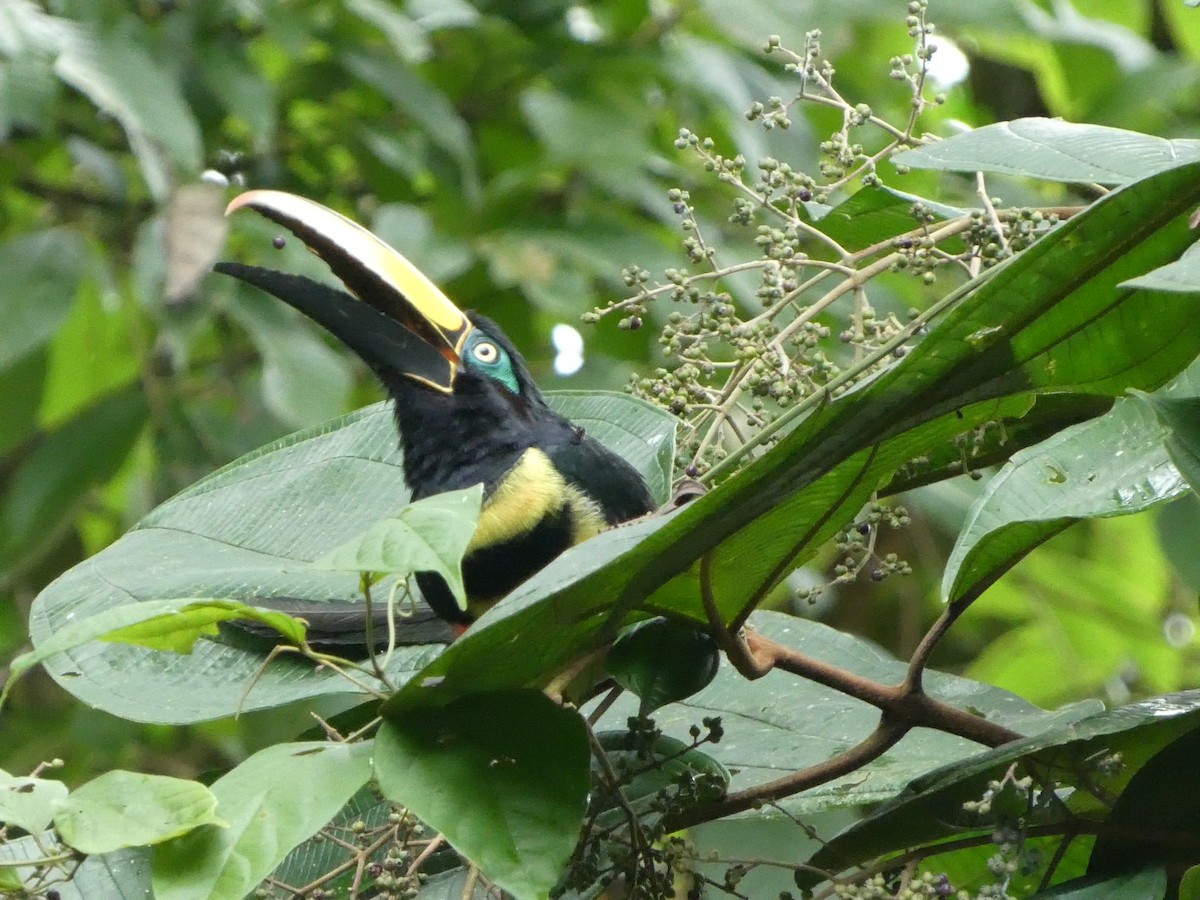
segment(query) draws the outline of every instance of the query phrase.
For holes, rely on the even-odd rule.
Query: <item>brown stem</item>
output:
[[[445,842],[445,838],[443,834],[439,833],[428,843],[413,861],[408,868],[406,872],[406,876],[412,876],[417,874],[423,865]]]
[[[712,589],[712,551],[700,556],[700,592],[710,632],[737,671],[752,681],[777,668],[840,692],[878,708],[882,719],[874,732],[855,747],[828,760],[774,781],[728,795],[720,801],[687,809],[666,818],[669,831],[709,821],[786,797],[843,776],[879,757],[915,726],[942,731],[992,748],[1021,739],[1023,735],[1004,726],[937,700],[923,692],[922,674],[934,647],[955,621],[994,579],[984,579],[950,605],[927,633],[914,652],[903,682],[889,686],[813,657],[745,628],[735,635],[723,619]]]
[[[700,560],[700,589],[711,635],[737,671],[749,680],[755,680],[767,674],[774,664],[769,656],[760,658],[753,650],[747,639],[731,632],[724,622],[712,591],[711,572],[712,551],[703,554]]]
[[[751,651],[757,660],[770,660],[774,667],[826,686],[876,707],[887,717],[903,722],[909,727],[927,727],[942,731],[988,746],[994,747],[1020,739],[1022,735],[1003,726],[949,705],[924,693],[919,684],[885,685],[839,667],[812,657],[750,631],[746,637]]]
[[[619,697],[623,693],[624,689],[618,685],[611,688],[600,701],[588,716],[587,721],[589,726],[594,727],[597,723]]]
[[[914,654],[904,682],[889,686],[812,657],[746,628],[740,635],[731,632],[722,618],[711,585],[711,552],[700,558],[700,588],[710,632],[731,663],[747,679],[754,680],[777,668],[830,688],[876,707],[883,714],[879,727],[859,745],[835,757],[772,782],[729,795],[717,802],[688,809],[667,818],[668,831],[675,830],[726,816],[803,791],[847,774],[877,758],[915,727],[928,727],[992,747],[1020,740],[1024,736],[1004,726],[951,706],[924,693],[920,677],[929,655],[938,640],[976,596],[977,591],[951,605],[926,636]]]
[[[918,691],[922,690],[922,675],[930,657],[937,644],[953,624],[980,595],[1002,574],[998,573],[977,583],[966,593],[949,604],[944,612],[924,636],[910,659],[908,672],[903,685],[908,689]]]
[[[822,762],[793,773],[783,778],[728,795],[716,802],[686,809],[664,819],[664,827],[668,833],[745,811],[764,803],[787,797],[850,773],[879,757],[898,742],[911,727],[908,723],[889,721],[886,715],[879,726],[866,738],[856,746]]]

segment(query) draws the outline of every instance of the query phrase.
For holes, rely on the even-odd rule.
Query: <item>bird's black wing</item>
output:
[[[368,607],[364,600],[339,598],[320,601],[293,597],[275,596],[248,599],[251,605],[280,611],[306,620],[308,624],[308,642],[316,649],[358,659],[368,655],[366,626]],[[396,646],[452,642],[456,636],[450,623],[440,618],[427,606],[421,604],[411,614],[396,618]],[[371,638],[376,650],[385,648],[389,639],[386,603],[377,602],[371,606],[372,629]],[[267,639],[271,644],[281,642],[278,633],[259,623],[248,621],[238,621],[229,624],[239,630]]]
[[[556,444],[546,448],[547,455],[568,482],[580,488],[601,506],[608,526],[615,525],[644,515],[654,510],[656,503],[643,477],[629,462],[612,452],[597,440],[584,434],[574,440]]]

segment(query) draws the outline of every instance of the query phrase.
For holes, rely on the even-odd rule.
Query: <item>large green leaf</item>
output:
[[[58,841],[53,831],[5,841],[0,847],[0,877],[11,872],[39,897],[45,897],[45,885],[50,881],[62,900],[93,900],[97,898],[132,900],[151,896],[150,861],[150,847],[140,847],[87,857],[76,866],[72,864],[47,871],[44,865],[35,868],[37,861],[44,860],[48,854],[69,854],[70,848]],[[7,886],[0,880],[0,889]]]
[[[544,898],[561,877],[582,826],[588,789],[589,744],[585,725],[577,713],[562,708],[537,691],[518,691],[465,697],[443,708],[421,710],[385,720],[376,739],[375,769],[380,789],[387,797],[408,807],[426,824],[440,832],[492,880],[521,900]]]
[[[1144,288],[1185,293],[1193,293],[1200,282],[1200,245],[1193,244],[1180,258],[1143,275],[1131,279],[1125,283],[1125,287]]]
[[[15,364],[0,371],[0,394],[8,398],[8,402],[0,407],[0,455],[6,455],[23,441],[33,435],[37,428],[37,413],[41,402],[47,367],[47,351],[39,350],[28,354]]]
[[[1122,399],[1103,417],[1071,427],[1040,444],[1019,452],[992,480],[971,509],[946,566],[943,581],[943,598],[951,602],[982,585],[989,584],[1036,546],[1083,518],[1131,514],[1168,501],[1187,491],[1187,485],[1170,460],[1163,439],[1165,432],[1150,409],[1131,399]]]
[[[85,854],[102,854],[121,849],[157,844],[205,825],[227,826],[214,812],[218,800],[208,788],[196,781],[112,769],[71,792],[54,818],[55,827],[65,843]]]
[[[115,606],[63,626],[32,650],[17,656],[10,664],[8,677],[0,693],[1,707],[18,679],[33,667],[95,641],[106,641],[180,653],[191,653],[200,637],[215,637],[218,633],[218,623],[237,620],[257,622],[266,629],[284,635],[289,642],[299,645],[306,637],[306,628],[302,622],[282,612],[256,609],[234,601],[179,598],[171,600],[152,600]]]
[[[310,563],[379,521],[394,516],[408,504],[392,411],[380,404],[266,446],[202,480],[155,510],[118,542],[60,577],[39,595],[31,611],[30,632],[37,647],[67,625],[130,603],[183,598],[227,598],[249,603],[283,597],[334,604],[360,597],[358,572],[325,572]],[[355,688],[330,670],[314,672],[310,663],[281,657],[260,674],[263,647],[201,640],[189,656],[134,647],[95,643],[76,647],[46,663],[49,672],[81,700],[118,715],[142,721],[191,722]],[[641,469],[661,501],[669,487],[668,462],[673,454],[675,419],[649,405],[620,395],[551,395],[556,407]],[[399,648],[390,661],[389,674],[398,683],[423,666],[441,650],[440,643]],[[400,623],[400,642],[445,641],[445,629],[436,623],[410,626]]]
[[[275,443],[202,480],[155,510],[117,543],[61,576],[40,594],[31,610],[30,631],[36,648],[69,623],[139,601],[195,597],[224,597],[248,602],[282,596],[340,601],[358,595],[358,574],[318,571],[308,563],[378,520],[396,514],[407,502],[391,413],[381,405]],[[81,700],[129,719],[185,723],[234,713],[262,662],[262,651],[204,641],[191,656],[109,644],[87,644],[47,662],[47,669]],[[280,658],[256,682],[247,708],[276,705],[315,694],[344,691],[349,685],[327,671],[310,682],[311,664]],[[398,677],[428,661],[437,648],[415,647],[395,654],[392,674]],[[194,689],[198,678],[204,679],[205,691]]]
[[[67,19],[52,15],[33,2],[9,2],[0,11],[0,26],[7,35],[4,72],[0,79],[4,97],[0,109],[0,128],[6,140],[10,139],[11,131],[18,128],[36,132],[43,132],[55,118],[57,102],[61,92],[53,67],[53,56],[58,49],[77,34],[77,25]]]
[[[1195,430],[1193,414],[1200,388],[1200,365],[1195,364],[1154,395],[1143,394],[1137,399],[1118,399],[1110,411],[1099,418],[1069,427],[1041,443],[1015,454],[992,480],[972,508],[958,536],[943,576],[943,597],[949,602],[990,583],[1036,546],[1080,519],[1129,515],[1170,501],[1186,491],[1186,467],[1190,432]],[[1168,425],[1176,432],[1168,439]],[[1184,414],[1172,416],[1174,409]]]
[[[569,552],[515,591],[391,702],[397,707],[443,701],[466,692],[519,686],[546,679],[576,656],[611,639],[619,619],[637,605],[652,613],[666,610],[704,620],[697,560],[710,553],[712,596],[721,615],[735,620],[854,516],[871,494],[909,461],[983,422],[1021,417],[1039,394],[1062,392],[1114,396],[1132,387],[1157,387],[1176,374],[1200,351],[1199,296],[1120,287],[1123,281],[1176,259],[1193,240],[1186,219],[1200,199],[1200,163],[1164,172],[1115,192],[1060,226],[1022,254],[991,270],[896,366],[863,387],[818,407],[773,449],[724,484],[669,517],[623,528],[588,543],[585,553]],[[551,630],[560,637],[550,645],[539,637]],[[491,664],[500,652],[510,663],[502,668]]]
[[[1148,866],[1163,865],[1176,872],[1200,863],[1200,776],[1194,764],[1200,745],[1200,731],[1192,730],[1165,747],[1136,772],[1107,816],[1106,824],[1112,829],[1097,835],[1087,873],[1112,875]],[[1179,843],[1168,843],[1161,840],[1161,834],[1171,834]]]
[[[605,668],[617,683],[640,699],[639,716],[648,716],[661,707],[695,694],[712,681],[718,671],[720,654],[717,644],[709,634],[693,623],[678,619],[656,618],[636,624],[617,639],[606,655]]]
[[[1078,879],[1058,885],[1051,890],[1037,893],[1037,900],[1156,900],[1166,896],[1168,881],[1167,874],[1162,868],[1154,867],[1136,873]]]
[[[999,779],[1017,761],[1029,770],[1084,785],[1099,784],[1107,794],[1120,793],[1137,769],[1166,745],[1200,726],[1200,692],[1192,691],[1156,698],[1098,713],[1003,746],[958,760],[911,782],[899,795],[828,843],[808,863],[819,868],[839,868],[847,860],[864,860],[971,830],[990,830],[990,826],[963,810],[963,802],[980,800],[990,780]],[[1073,814],[1101,820],[1108,814],[1108,805],[1079,790],[1067,800]],[[1116,774],[1101,776],[1090,760],[1097,755],[1120,754],[1127,768]],[[804,882],[814,884],[821,877],[807,874]]]
[[[117,314],[103,280],[96,278],[82,281],[67,319],[61,324],[47,348],[46,374],[38,420],[46,429],[60,427],[92,405],[100,403],[107,397],[131,391],[145,396],[141,380],[142,368],[148,362],[143,348],[137,347],[129,315]],[[133,313],[127,306],[124,312]]]
[[[1028,176],[1057,181],[1117,185],[1132,182],[1154,173],[1200,159],[1200,140],[1184,139],[1172,140],[1111,127],[1067,122],[1059,119],[1025,118],[989,125],[904,152],[892,159],[898,165],[962,172],[991,172]]]
[[[153,874],[154,896],[160,900],[245,896],[285,858],[291,849],[325,826],[370,778],[372,743],[343,744],[314,742],[277,744],[256,753],[212,784],[211,790],[218,802],[217,813],[225,825],[206,825],[155,847]]]

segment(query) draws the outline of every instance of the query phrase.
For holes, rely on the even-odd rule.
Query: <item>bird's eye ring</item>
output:
[[[473,355],[478,362],[486,364],[491,364],[497,362],[499,355],[499,351],[496,345],[490,342],[482,341],[476,345],[472,350]]]

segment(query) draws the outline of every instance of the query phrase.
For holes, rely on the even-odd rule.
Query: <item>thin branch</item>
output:
[[[640,853],[649,846],[641,826],[640,820],[625,794],[620,777],[613,768],[605,750],[591,726],[587,725],[587,732],[592,754],[603,775],[614,798],[624,814],[630,831],[630,838],[635,849]]]
[[[480,875],[480,871],[477,866],[472,865],[469,870],[468,875],[461,896],[461,900],[471,900],[474,894]]]
[[[1005,256],[1011,256],[1013,251],[1003,232],[1003,227],[996,210],[988,193],[985,179],[982,171],[975,174],[977,195],[988,218],[996,234]]]
[[[354,670],[364,674],[370,674],[357,664],[331,654],[320,653],[309,650],[303,654],[310,659],[318,663],[318,668],[325,667],[335,672],[350,682],[362,692],[370,695],[380,700],[387,700],[389,695],[350,675],[348,670]]]
[[[365,571],[360,573],[360,585],[365,603],[365,639],[368,651],[371,668],[376,678],[391,692],[395,691],[377,654],[374,637],[374,621],[373,599],[371,589],[371,573]],[[389,643],[385,660],[390,658],[393,646]],[[394,625],[389,625],[389,639],[394,633]],[[390,621],[392,603],[389,599],[388,612]]]
[[[800,417],[808,414],[815,408],[831,400],[838,389],[848,386],[875,365],[893,354],[932,320],[957,304],[964,297],[980,287],[980,283],[976,282],[961,286],[912,319],[904,328],[863,360],[862,364],[845,371],[826,385],[818,392],[809,396],[763,428],[752,438],[703,475],[700,480],[709,483],[736,464],[744,456],[756,447],[762,444]]]
[[[953,624],[966,610],[999,576],[998,574],[973,586],[969,592],[947,605],[947,608],[922,639],[910,659],[908,672],[903,685],[910,690],[922,690],[922,674],[935,647]]]
[[[1056,847],[1037,890],[1039,894],[1048,889],[1051,881],[1071,844],[1080,833],[1072,821],[1063,832],[1062,839]]]
[[[744,791],[733,793],[714,803],[696,806],[667,817],[664,821],[664,830],[669,833],[748,810],[765,803],[781,799],[833,780],[856,770],[882,755],[902,738],[912,726],[903,722],[890,722],[885,719],[871,734],[856,746],[831,758],[777,780],[753,787]]]
[[[623,692],[624,690],[620,685],[616,685],[609,690],[596,706],[592,712],[588,715],[587,720],[589,726],[594,727],[603,716],[611,707]]]
[[[775,260],[756,259],[752,261],[734,264],[713,271],[688,274],[687,278],[692,281],[701,280],[716,280],[740,272],[763,268],[768,265],[777,265]],[[604,314],[638,305],[679,288],[675,283],[660,284],[619,301],[614,302],[603,310]]]
[[[426,845],[418,856],[412,862],[406,872],[406,876],[412,876],[417,874],[422,866],[436,851],[440,847],[445,843],[445,838],[443,834],[439,833]]]
[[[711,574],[712,552],[710,551],[700,558],[700,589],[711,635],[737,671],[749,680],[755,680],[767,674],[773,666],[773,662],[768,658],[760,658],[754,651],[746,638],[734,634],[726,626],[715,599],[712,588]]]
[[[354,868],[356,872],[354,883],[351,889],[351,896],[357,896],[357,892],[367,861],[395,838],[395,827],[385,829],[381,836],[368,846],[361,848],[339,839],[334,835],[326,831],[322,832],[323,838],[340,846],[351,854],[351,858],[322,874],[314,880],[300,887],[293,887],[275,879],[267,879],[272,883],[292,892],[298,896],[303,896]]]
[[[919,686],[906,682],[899,685],[886,685],[829,663],[819,660],[753,632],[748,632],[747,640],[756,659],[770,660],[774,667],[818,683],[876,707],[887,717],[904,722],[907,727],[926,727],[952,734],[984,745],[993,747],[1021,739],[1023,735],[996,723],[951,706],[924,693]]]

